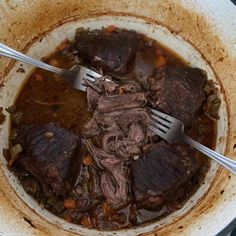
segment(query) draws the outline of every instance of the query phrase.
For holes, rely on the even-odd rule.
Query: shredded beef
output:
[[[143,107],[146,103],[146,99],[144,93],[139,92],[141,93],[130,93],[121,95],[107,96],[101,96],[98,101],[98,112],[102,113],[106,113],[118,110],[130,109],[131,108]]]
[[[150,119],[146,109],[142,107],[146,104],[146,97],[138,82],[127,82],[121,85],[114,84],[109,80],[102,78],[91,84],[87,84],[89,92],[92,97],[88,98],[89,107],[94,111],[93,117],[85,127],[84,134],[84,143],[100,169],[102,169],[101,182],[102,191],[107,200],[114,208],[126,204],[129,200],[128,193],[129,179],[129,173],[128,169],[125,165],[125,162],[130,160],[131,158],[141,154],[143,146],[148,143],[149,133],[147,129]],[[90,139],[95,138],[96,137],[100,137],[102,142],[100,146],[94,145]]]
[[[100,166],[103,170],[102,169],[101,182],[101,187],[103,194],[106,198],[108,203],[112,204],[115,208],[126,203],[128,198],[128,174],[126,169],[124,166],[124,161],[123,163],[121,159],[116,158],[116,156],[105,152],[103,149],[100,149],[94,146],[90,140],[86,140],[85,143],[86,146],[89,151],[93,156],[99,167]]]

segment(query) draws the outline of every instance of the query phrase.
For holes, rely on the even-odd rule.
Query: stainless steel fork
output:
[[[17,51],[5,45],[0,43],[0,56],[4,56],[24,62],[40,68],[57,74],[64,78],[67,83],[72,87],[79,90],[86,91],[86,87],[83,84],[84,80],[88,80],[92,82],[101,77],[101,74],[98,73],[85,67],[80,65],[76,65],[72,67],[72,68],[68,70],[59,68],[48,64],[36,59],[32,58]]]
[[[190,145],[199,151],[203,153],[217,162],[236,175],[236,161],[234,161],[208,148],[187,136],[184,132],[184,125],[182,122],[177,119],[159,111],[150,108],[150,116],[152,121],[150,126],[150,130],[165,140],[170,143],[173,143],[177,141],[183,141]]]

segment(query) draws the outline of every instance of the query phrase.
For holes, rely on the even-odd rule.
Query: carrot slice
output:
[[[117,27],[113,25],[108,26],[105,30],[105,32],[110,33],[114,32],[115,31]]]
[[[157,56],[162,56],[163,54],[162,49],[158,48],[158,50],[157,48],[155,52]]]
[[[69,199],[65,199],[64,202],[64,208],[69,209],[75,209],[76,207],[76,201],[73,199],[67,198]]]
[[[110,207],[106,201],[102,206],[103,211],[104,215],[106,218],[110,216],[111,211]]]
[[[61,43],[58,47],[57,46],[58,50],[63,51],[67,46],[68,48],[69,44],[68,42],[65,42]]]
[[[64,218],[67,222],[71,222],[72,220],[71,215],[68,214],[64,216]]]
[[[54,66],[58,66],[59,64],[59,62],[55,59],[51,59],[49,62],[50,65]]]
[[[41,82],[45,80],[45,78],[40,74],[35,74],[35,76],[34,76],[36,81],[37,81]]]
[[[123,87],[121,87],[118,89],[119,93],[120,94],[124,94],[124,92]]]
[[[83,164],[87,166],[91,165],[93,160],[91,155],[87,154],[84,158],[83,160]]]
[[[166,60],[164,56],[159,56],[155,63],[155,68],[158,68],[165,65],[166,64]]]
[[[91,227],[92,225],[92,224],[91,220],[89,216],[84,215],[82,220],[81,223],[82,224],[87,227]]]

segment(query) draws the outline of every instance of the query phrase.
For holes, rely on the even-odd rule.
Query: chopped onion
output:
[[[54,135],[54,133],[52,132],[47,132],[43,135],[47,138],[52,138]]]
[[[16,145],[10,148],[10,156],[11,158],[8,164],[9,164],[10,167],[15,161],[18,157],[19,155],[23,150],[22,146],[20,144],[16,144]]]

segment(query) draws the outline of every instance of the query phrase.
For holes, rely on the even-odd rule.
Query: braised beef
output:
[[[127,82],[120,86],[118,88],[119,93],[136,93],[141,91],[142,89],[141,85],[139,85],[141,84],[135,81],[127,81]]]
[[[103,76],[98,80],[92,83],[86,80],[87,89],[87,93],[88,109],[91,111],[97,110],[95,109],[98,108],[99,112],[111,112],[112,110],[116,110],[141,106],[143,106],[146,104],[146,99],[144,93],[140,92],[142,88],[141,88],[140,84],[134,81],[128,81],[122,85],[118,85],[112,81],[110,76]]]
[[[142,143],[146,138],[146,134],[143,129],[141,125],[137,122],[132,122],[132,124],[131,124],[128,136],[130,139],[131,140],[135,141],[137,143]]]
[[[155,107],[168,114],[178,119],[183,122],[185,126],[189,126],[193,121],[196,115],[201,107],[204,100],[205,100],[204,87],[206,83],[206,76],[205,72],[197,68],[190,68],[186,67],[178,68],[166,67],[155,71],[153,75],[148,78],[148,85],[150,92],[148,97],[148,101]]]
[[[147,50],[143,51],[137,53],[136,56],[133,71],[136,78],[144,88],[147,88],[147,78],[153,74],[155,67],[154,63],[155,61],[155,53],[152,48]]]
[[[77,177],[79,174],[82,155],[82,148],[79,136],[73,134],[69,131],[54,124],[47,124],[43,125],[24,125],[18,128],[16,143],[20,143],[23,148],[23,152],[21,152],[17,162],[19,163],[34,176],[37,177],[41,184],[46,195],[64,195],[73,188]]]
[[[101,185],[103,193],[106,198],[108,203],[110,203],[113,207],[117,208],[122,206],[127,205],[129,199],[128,198],[128,179],[129,179],[126,168],[121,164],[116,164],[109,168],[108,167],[106,171],[103,171],[101,178]]]
[[[134,108],[132,109],[120,110],[107,113],[101,114],[95,111],[92,119],[86,124],[84,134],[88,136],[92,136],[97,135],[104,132],[104,131],[108,131],[113,127],[118,127],[125,132],[128,133],[129,127],[131,127],[131,123],[134,122],[141,122],[145,128],[146,127],[147,127],[150,122],[150,118],[146,109],[144,108]]]
[[[147,143],[150,136],[148,132],[147,127],[150,122],[150,119],[146,109],[142,108],[146,103],[145,93],[141,92],[136,92],[142,88],[135,83],[128,82],[123,84],[122,86],[118,85],[113,86],[109,95],[107,90],[105,90],[110,82],[101,78],[94,84],[87,89],[93,90],[92,94],[96,92],[94,86],[98,86],[99,89],[103,89],[103,92],[97,95],[96,99],[90,100],[88,101],[94,103],[89,105],[95,107],[93,118],[88,123],[84,132],[85,137],[91,137],[101,135],[103,150],[107,153],[114,155],[119,159],[126,160],[141,153],[142,146]]]
[[[69,68],[78,63],[98,70],[103,77],[95,81],[85,80],[84,83],[87,87],[87,94],[69,87],[58,78],[52,79],[50,72],[36,69],[17,98],[16,105],[11,107],[12,129],[18,131],[16,136],[14,131],[10,136],[10,146],[7,154],[9,167],[19,178],[25,190],[51,212],[73,223],[106,231],[138,226],[158,219],[181,207],[198,186],[208,168],[206,158],[202,155],[196,155],[195,151],[183,144],[169,145],[148,129],[150,122],[148,106],[153,106],[185,122],[189,136],[214,149],[215,127],[214,120],[208,117],[217,118],[220,102],[213,81],[205,86],[206,76],[202,70],[194,68],[186,68],[186,63],[155,41],[135,32],[110,26],[106,29],[89,31],[84,29],[78,29],[73,43],[65,42],[58,47],[58,51],[45,60],[62,68]],[[18,146],[17,155],[13,157],[12,152]],[[0,110],[0,122],[4,120]],[[55,125],[55,121],[62,126]]]
[[[89,93],[91,94],[96,93],[96,96],[88,100],[91,106],[94,110],[94,115],[93,117],[86,126],[85,137],[90,138],[98,136],[102,139],[102,147],[95,146],[88,138],[84,143],[98,165],[102,169],[101,182],[101,186],[103,194],[111,205],[116,208],[122,206],[123,206],[129,202],[128,189],[129,182],[128,169],[125,165],[125,161],[127,161],[131,158],[142,153],[142,146],[148,142],[148,134],[147,127],[149,123],[149,116],[147,112],[143,107],[146,103],[145,94],[139,90],[142,88],[136,84],[138,83],[126,83],[123,85],[110,86],[114,84],[101,78],[93,84],[88,84]]]
[[[134,193],[137,204],[140,208],[156,209],[170,199],[174,199],[176,191],[181,187],[185,186],[188,182],[194,175],[198,168],[198,164],[195,158],[191,149],[185,146],[184,147],[175,147],[171,145],[167,144],[163,141],[158,143],[149,145],[142,156],[137,160],[132,162],[131,167],[132,178],[133,188]]]
[[[92,187],[90,194],[92,194],[94,196],[98,197],[102,196],[101,181],[101,177],[100,179],[101,173],[97,167],[93,165],[89,167],[90,179]]]
[[[98,111],[101,113],[106,113],[111,112],[117,110],[122,110],[132,108],[141,107],[145,105],[146,103],[146,99],[144,93],[131,93],[133,94],[128,94],[109,96],[101,96],[98,101]]]
[[[99,96],[100,96],[99,93],[90,87],[88,87],[86,92],[87,92],[88,109],[90,111],[91,111],[95,110],[98,102]]]
[[[98,68],[101,67],[106,71],[111,72],[119,75],[127,73],[129,71],[129,67],[132,62],[136,52],[137,48],[138,40],[136,32],[126,32],[128,31],[108,33],[101,31],[97,30],[95,31],[82,31],[77,34],[75,38],[75,46],[78,52],[79,57],[86,59],[89,63]]]
[[[127,171],[122,160],[113,155],[106,152],[102,149],[95,147],[89,139],[84,142],[91,155],[95,158],[95,160],[98,165],[102,170],[101,179],[101,187],[103,194],[106,198],[108,203],[112,204],[114,207],[118,207],[122,205],[127,203],[128,199],[128,179],[129,179]]]
[[[126,135],[121,131],[123,130],[117,127],[119,126],[112,126],[115,128],[112,128],[104,135],[102,140],[103,148],[106,152],[115,154],[118,158],[120,158],[124,160],[128,160],[131,157],[137,155],[141,153],[141,148],[143,144],[147,143],[147,139],[146,132],[145,128],[142,128],[140,123],[140,125],[135,122],[131,121],[130,124],[132,124],[128,128],[128,135]],[[133,129],[138,128],[135,130]],[[133,136],[136,135],[138,136]]]

